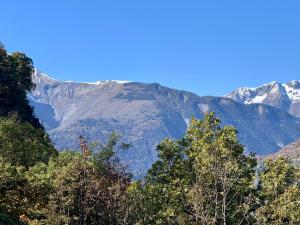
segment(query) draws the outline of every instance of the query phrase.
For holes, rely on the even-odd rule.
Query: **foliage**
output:
[[[28,169],[29,167],[34,166],[37,162],[42,162],[46,163],[49,159],[49,158],[57,153],[49,139],[48,135],[42,129],[38,128],[34,128],[30,123],[26,122],[22,122],[15,116],[7,118],[0,118],[0,156],[7,161],[17,166],[23,166]]]
[[[36,175],[32,168],[38,164],[44,163],[48,163],[49,159],[57,154],[48,136],[45,132],[39,121],[33,114],[33,109],[29,104],[27,97],[27,92],[31,91],[35,86],[32,80],[33,67],[32,60],[24,54],[19,52],[8,54],[1,43],[0,48],[0,203],[1,223],[13,223],[19,219],[27,224],[27,219],[26,215],[33,211],[38,201],[40,203],[46,198],[47,194],[41,187],[37,185],[35,180],[28,177],[29,173]]]
[[[192,162],[192,168],[194,173],[193,182],[189,195],[193,210],[192,215],[197,224],[247,224],[252,220],[250,213],[254,204],[254,189],[253,180],[255,173],[256,160],[251,155],[247,156],[243,154],[243,147],[239,142],[237,136],[237,131],[232,127],[227,126],[220,128],[220,121],[212,114],[207,114],[204,120],[192,120],[188,130],[186,139],[188,143],[187,150],[188,156]]]
[[[186,209],[188,208],[187,201],[187,195],[186,195],[191,180],[190,171],[191,173],[189,162],[186,158],[186,154],[183,141],[173,141],[169,139],[166,139],[159,144],[157,148],[159,159],[153,166],[146,178],[146,182],[143,188],[144,202],[145,220],[143,224],[186,224]]]
[[[10,163],[5,160],[0,156],[0,210],[2,211],[4,210],[8,212],[13,215],[21,215],[25,210],[28,206],[27,202],[25,185],[26,183],[24,171],[24,167],[14,166]]]
[[[23,223],[33,225],[62,225],[103,224],[126,225],[171,224],[214,225],[256,224],[263,225],[300,224],[299,171],[285,158],[265,161],[260,170],[256,169],[256,160],[252,155],[243,155],[243,146],[238,142],[236,129],[228,126],[221,127],[220,121],[212,114],[207,114],[203,120],[192,119],[185,136],[178,140],[165,139],[157,146],[158,160],[149,171],[144,180],[132,182],[131,177],[116,155],[117,151],[129,147],[119,142],[119,135],[113,133],[106,143],[87,144],[81,136],[79,140],[81,151],[63,151],[57,154],[42,130],[34,127],[29,123],[20,121],[17,117],[0,118],[1,149],[0,156],[0,220],[13,224]]]
[[[31,91],[35,86],[33,82],[31,77],[33,73],[34,69],[32,62],[32,60],[22,53],[16,52],[9,55],[4,48],[0,46],[0,116],[7,116],[11,114],[17,113],[22,121],[26,121],[30,123],[35,127],[42,128],[41,124],[40,124],[38,119],[33,115],[33,108],[29,104],[27,98],[27,92]]]
[[[265,161],[263,165],[264,169],[259,175],[260,181],[259,186],[260,200],[261,202],[259,207],[256,212],[256,217],[260,225],[261,224],[270,224],[274,225],[281,224],[300,224],[300,203],[299,196],[300,192],[299,179],[299,171],[293,167],[291,163],[285,158],[279,157],[278,159]]]
[[[16,220],[8,215],[3,213],[0,213],[0,224],[5,225],[25,225],[25,224],[21,222]]]
[[[143,216],[138,216],[136,223],[139,224],[250,224],[253,220],[251,212],[253,209],[255,200],[254,193],[254,181],[256,162],[255,158],[251,155],[247,156],[243,154],[243,146],[238,142],[236,129],[229,127],[221,127],[220,122],[213,113],[206,115],[203,120],[192,119],[189,126],[185,138],[178,140],[174,140],[166,139],[159,144],[157,148],[159,159],[153,166],[146,177],[145,182],[135,187],[135,194],[142,203],[142,206],[137,205],[136,211],[140,211]]]

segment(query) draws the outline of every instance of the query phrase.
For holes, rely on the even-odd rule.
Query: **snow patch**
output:
[[[35,83],[39,83],[43,81],[52,81],[59,82],[59,81],[51,77],[46,74],[35,68],[32,76]],[[82,82],[82,83],[86,84],[97,85],[103,85],[109,83],[113,83],[122,84],[131,82],[133,81],[117,80],[98,80],[100,81],[92,82]],[[65,83],[80,83],[80,82],[76,82],[69,80],[63,81]]]
[[[287,84],[283,84],[284,87],[290,100],[293,102],[299,102],[300,100],[300,89],[296,89],[291,86]],[[296,81],[293,81],[291,83],[293,86],[293,82],[294,82],[295,85]]]
[[[110,82],[113,82],[118,84],[122,84],[132,82],[130,81],[115,80],[99,80],[101,81],[91,82],[83,82],[87,84],[98,85],[106,84]]]
[[[33,80],[37,83],[39,83],[43,81],[57,81],[57,80],[51,77],[35,68],[34,71],[33,76],[32,74]]]
[[[265,95],[258,95],[256,96],[252,99],[250,98],[245,101],[245,104],[252,104],[259,103],[263,103],[266,98],[267,98],[267,94],[263,94]]]

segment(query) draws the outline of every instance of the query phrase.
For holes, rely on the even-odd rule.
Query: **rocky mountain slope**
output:
[[[89,140],[105,140],[110,132],[117,131],[122,135],[123,141],[134,145],[131,149],[120,154],[123,160],[127,161],[130,167],[136,174],[145,172],[156,159],[155,147],[164,137],[177,138],[182,137],[187,127],[187,123],[192,116],[202,118],[205,112],[213,111],[222,119],[223,123],[233,125],[238,128],[240,140],[245,145],[248,152],[254,151],[260,154],[266,154],[274,152],[300,136],[297,129],[300,124],[300,120],[279,107],[278,108],[261,104],[242,104],[228,98],[216,97],[201,97],[189,92],[172,89],[156,84],[148,84],[133,82],[107,81],[101,81],[94,83],[79,83],[58,81],[36,71],[33,77],[37,87],[35,91],[29,95],[30,102],[35,108],[35,112],[43,123],[58,148],[78,148],[78,136],[82,135]]]
[[[284,147],[277,152],[273,154],[267,156],[267,158],[275,158],[279,156],[287,157],[287,158],[291,160],[294,165],[299,168],[300,168],[300,139],[298,139]]]
[[[259,103],[268,105],[282,109],[299,118],[300,118],[300,81],[292,81],[285,84],[280,83],[276,82],[272,82],[255,88],[250,88],[246,87],[240,88],[227,95],[227,97],[232,99],[238,102],[246,104],[250,104]]]

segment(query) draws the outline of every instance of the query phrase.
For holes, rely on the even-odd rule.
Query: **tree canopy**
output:
[[[19,52],[15,52],[9,55],[4,48],[0,46],[0,116],[8,116],[17,113],[22,121],[26,121],[30,123],[35,127],[42,128],[42,126],[37,118],[33,115],[33,108],[29,104],[27,97],[27,92],[30,92],[35,86],[32,80],[32,75],[34,71],[32,60],[24,54]]]

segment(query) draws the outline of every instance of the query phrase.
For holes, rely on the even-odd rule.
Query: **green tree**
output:
[[[293,225],[300,224],[300,203],[299,196],[300,192],[299,181],[299,172],[286,158],[280,157],[274,160],[266,160],[263,164],[263,168],[259,175],[259,184],[258,189],[260,196],[260,207],[256,211],[256,217],[259,224],[266,225],[270,225],[289,224]]]
[[[232,127],[227,126],[221,127],[220,122],[213,113],[205,114],[204,120],[192,119],[190,123],[186,134],[184,138],[179,140],[164,140],[157,148],[159,160],[153,165],[146,178],[145,182],[140,185],[135,186],[131,192],[131,196],[141,202],[141,204],[136,204],[136,211],[142,212],[143,217],[137,215],[136,224],[202,224],[249,224],[253,223],[252,213],[254,209],[254,203],[255,199],[254,194],[254,178],[255,174],[256,160],[252,155],[248,156],[243,154],[243,147],[239,142],[237,136],[237,131]]]
[[[0,156],[9,162],[14,165],[23,166],[27,169],[32,166],[39,162],[43,162],[45,163],[53,156],[57,154],[57,152],[54,148],[47,134],[42,129],[38,128],[34,128],[30,123],[26,122],[21,122],[16,115],[8,118],[0,117]]]
[[[190,184],[192,175],[191,164],[186,155],[186,148],[184,140],[176,140],[164,139],[157,147],[158,156],[159,158],[149,171],[146,180],[146,184],[143,189],[144,197],[144,217],[142,223],[145,224],[187,224],[187,210],[189,207],[187,201],[187,192]]]
[[[26,196],[27,189],[25,188],[27,183],[25,177],[25,171],[24,167],[19,166],[17,167],[8,162],[0,156],[0,212],[5,212],[17,218],[25,212],[28,205],[28,199]]]
[[[22,121],[26,121],[30,123],[35,127],[42,128],[42,126],[37,118],[33,114],[33,108],[29,104],[27,97],[27,92],[30,92],[35,86],[32,80],[32,76],[34,69],[32,62],[32,60],[22,53],[16,52],[11,54],[7,54],[6,50],[0,46],[0,116],[7,116],[13,113],[17,113]]]
[[[48,137],[42,129],[34,128],[29,122],[22,122],[16,117],[4,118],[3,116],[0,120],[0,212],[4,212],[18,219],[20,216],[25,215],[38,214],[38,210],[35,208],[40,208],[48,201],[44,201],[49,193],[49,185],[47,182],[41,183],[42,179],[42,170],[51,157],[56,156],[57,152],[52,145]]]
[[[238,141],[236,129],[230,126],[220,127],[220,120],[216,118],[214,114],[210,113],[205,116],[204,120],[191,119],[186,138],[188,143],[187,150],[187,154],[192,162],[192,170],[194,174],[193,181],[189,194],[191,204],[193,209],[192,214],[193,218],[197,224],[249,224],[252,220],[250,213],[254,204],[254,180],[256,161],[254,157],[245,155],[243,147]]]
[[[28,173],[35,165],[48,162],[50,158],[57,155],[57,153],[39,121],[33,114],[33,109],[29,104],[27,97],[27,93],[31,91],[35,86],[32,80],[33,69],[32,60],[22,53],[17,52],[10,54],[7,53],[3,45],[0,45],[0,212],[4,212],[3,216],[8,214],[18,219],[21,216],[29,214],[36,211],[35,207],[40,204],[47,194],[43,188],[31,180],[37,181],[37,178],[33,179],[34,172]],[[27,217],[22,217],[25,221]],[[29,174],[33,175],[30,178]]]
[[[126,189],[130,182],[130,176],[119,162],[115,154],[118,147],[123,147],[118,145],[118,137],[114,133],[106,144],[95,144],[91,147],[82,139],[80,140],[81,152],[62,152],[56,157],[51,158],[48,164],[37,164],[27,172],[27,178],[30,182],[31,193],[35,194],[36,198],[43,200],[41,202],[37,202],[32,212],[26,215],[33,221],[37,221],[42,224],[108,224],[126,224],[127,217],[123,211],[127,209],[124,207],[126,196]],[[39,193],[45,193],[44,197]]]

